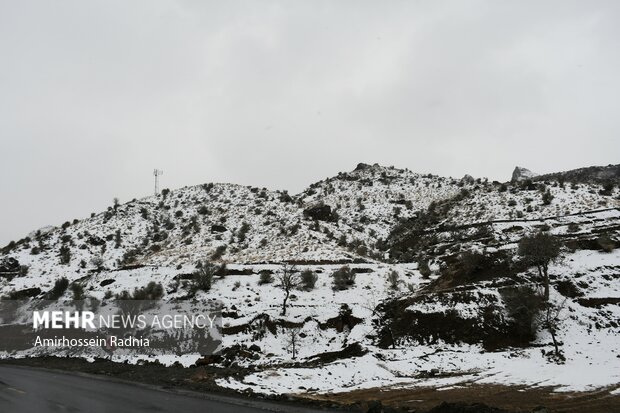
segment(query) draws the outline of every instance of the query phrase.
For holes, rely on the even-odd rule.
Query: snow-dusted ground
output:
[[[472,191],[468,197],[451,210],[448,216],[448,221],[459,224],[515,219],[537,219],[574,214],[586,211],[620,207],[617,189],[614,196],[603,196],[599,194],[600,186],[591,184],[579,184],[573,188],[569,183],[562,187],[555,183],[555,185],[546,185],[553,198],[547,206],[543,203],[541,190],[524,190],[518,185],[508,184],[506,191],[500,192],[496,185],[486,184],[480,190]]]
[[[551,340],[547,333],[541,332],[537,340],[540,347],[518,348],[495,352],[487,352],[479,345],[449,345],[442,343],[431,345],[412,345],[395,349],[381,349],[364,340],[364,336],[374,328],[368,322],[357,326],[350,334],[370,349],[369,353],[361,357],[342,360],[313,368],[285,368],[271,369],[246,376],[242,381],[231,379],[219,379],[220,385],[241,390],[250,388],[256,392],[271,393],[297,393],[309,391],[320,393],[339,392],[378,387],[434,386],[463,385],[474,383],[521,384],[532,386],[555,386],[557,391],[583,391],[601,387],[620,385],[620,327],[598,328],[594,326],[597,322],[613,321],[620,322],[620,308],[616,305],[608,305],[598,309],[586,308],[554,291],[550,300],[564,305],[559,337],[566,360],[564,364],[550,363],[540,350],[552,350]],[[570,278],[578,271],[588,283],[587,297],[620,297],[620,287],[617,276],[620,266],[620,251],[608,254],[592,251],[579,251],[549,270],[560,279]],[[303,345],[304,355],[328,350],[312,335]],[[616,279],[611,282],[602,277],[602,268],[614,268]],[[468,305],[462,304],[452,308],[466,315],[476,303]],[[420,378],[420,374],[435,369],[444,377]],[[365,310],[354,303],[355,314],[363,315]],[[433,308],[426,308],[427,311],[438,311],[439,303]],[[381,282],[376,290],[381,292]],[[276,343],[268,348],[276,348]],[[426,309],[422,306],[416,310]]]
[[[31,288],[49,291],[60,276],[82,283],[87,296],[99,299],[145,286],[152,281],[163,284],[166,300],[186,296],[187,288],[174,277],[194,272],[197,261],[208,260],[227,264],[229,269],[251,269],[252,275],[230,275],[217,279],[209,292],[198,292],[197,299],[222,301],[229,316],[223,318],[224,329],[246,325],[262,313],[278,324],[276,334],[249,328],[223,337],[223,346],[256,344],[262,349],[257,359],[238,359],[240,366],[256,365],[259,370],[241,379],[223,378],[217,382],[222,386],[265,393],[335,392],[374,387],[451,386],[479,383],[523,384],[534,386],[557,386],[557,391],[589,389],[620,384],[620,306],[609,304],[596,308],[587,307],[552,290],[551,300],[564,306],[559,336],[566,361],[563,365],[549,362],[541,350],[552,350],[549,335],[541,330],[534,347],[488,352],[478,345],[414,344],[394,349],[381,349],[375,345],[375,309],[383,300],[420,293],[420,289],[439,276],[440,267],[433,261],[431,279],[423,279],[415,264],[382,263],[376,241],[386,238],[401,219],[411,218],[429,205],[462,194],[462,198],[449,209],[441,224],[460,225],[510,219],[490,225],[494,242],[488,245],[479,240],[452,242],[450,231],[438,234],[439,240],[451,244],[452,252],[471,250],[491,252],[502,249],[514,252],[519,238],[546,225],[554,235],[596,237],[599,230],[611,231],[617,238],[620,219],[618,188],[609,196],[600,195],[600,185],[546,185],[554,199],[544,206],[540,190],[527,191],[510,184],[504,190],[483,180],[459,180],[416,174],[406,170],[372,166],[321,181],[291,199],[281,192],[229,184],[181,188],[161,196],[132,201],[61,228],[48,228],[39,235],[33,234],[3,256],[17,259],[28,271],[9,280],[0,278],[0,295]],[[620,249],[609,253],[592,250],[566,251],[550,270],[556,281],[569,280],[580,283],[585,298],[620,298]],[[259,271],[270,270],[276,279],[284,260],[315,261],[297,268],[315,270],[319,278],[313,291],[293,290],[285,317],[280,315],[284,293],[275,282],[259,286]],[[292,368],[293,362],[303,363],[316,354],[339,350],[356,341],[370,351],[362,356]],[[355,286],[343,291],[333,291],[331,274],[343,265],[337,261],[355,261],[349,267],[371,271],[357,273]],[[477,302],[446,304],[430,300],[409,309],[426,312],[458,311],[461,315],[474,315]],[[344,303],[362,323],[341,332],[325,326],[326,321],[338,315]],[[338,222],[314,221],[304,217],[304,209],[320,203],[328,204],[339,216]],[[302,324],[298,358],[293,361],[283,325]],[[495,295],[501,303],[500,293],[488,282],[470,286],[474,294]],[[160,357],[162,363],[192,365],[198,355]],[[394,270],[399,274],[398,289],[392,289],[387,275]],[[60,251],[63,246],[70,250],[70,263],[60,264]],[[137,249],[135,267],[126,268],[128,252]],[[211,256],[219,246],[226,248],[218,259]],[[101,270],[96,270],[93,258],[101,258]],[[102,281],[114,280],[102,288]],[[127,357],[114,356],[120,362]]]
[[[373,272],[357,274],[355,286],[348,290],[332,292],[330,275],[339,265],[304,266],[318,272],[318,281],[313,291],[294,291],[290,300],[286,317],[279,317],[284,293],[274,284],[258,285],[259,275],[230,275],[216,281],[209,293],[201,292],[199,298],[221,300],[229,311],[234,307],[240,318],[224,318],[224,327],[245,324],[259,314],[269,314],[272,318],[302,323],[306,337],[300,339],[297,362],[323,352],[339,350],[347,344],[358,342],[370,350],[366,355],[305,368],[270,367],[293,361],[286,337],[286,329],[280,328],[276,335],[268,333],[257,339],[250,331],[224,336],[224,346],[257,344],[264,351],[260,359],[241,363],[265,366],[266,370],[246,376],[243,380],[220,379],[217,384],[240,390],[249,388],[262,393],[336,392],[375,387],[432,386],[464,385],[470,383],[526,384],[532,386],[557,386],[557,390],[584,390],[620,384],[620,351],[619,328],[598,328],[594,326],[611,320],[620,321],[620,308],[616,305],[607,305],[599,309],[583,307],[570,298],[566,300],[559,336],[567,361],[561,365],[550,363],[543,355],[540,349],[552,350],[550,339],[544,331],[540,333],[537,342],[541,347],[488,352],[478,345],[417,344],[393,349],[380,349],[367,337],[375,328],[372,323],[373,309],[381,300],[398,295],[404,295],[426,283],[412,264],[358,264],[351,267],[371,268]],[[577,277],[588,284],[586,297],[620,297],[620,288],[617,275],[620,268],[620,249],[610,253],[577,250],[549,270],[560,279]],[[171,267],[148,267],[133,270],[99,273],[86,281],[85,288],[91,296],[101,299],[107,290],[115,293],[143,286],[150,281],[160,282],[166,287],[174,283],[173,277],[178,271]],[[339,333],[333,328],[322,329],[317,325],[337,315],[343,302],[350,306],[354,316],[365,320],[350,331]],[[475,303],[444,307],[439,303],[419,305],[414,309],[431,312],[453,309],[464,315],[475,313]],[[390,288],[386,273],[393,270],[399,271],[402,281],[397,292]],[[161,361],[170,364],[178,360],[185,365],[194,364],[198,355],[180,357],[162,356]],[[279,270],[281,266],[273,265],[231,266],[239,269],[250,268],[256,272],[264,269]],[[16,288],[35,285],[35,280],[28,276],[14,280]],[[437,369],[445,377],[423,378],[419,374]],[[110,277],[118,280],[104,288],[97,288],[100,282]],[[552,301],[559,303],[566,299],[552,290]],[[487,294],[495,292],[491,288],[481,287],[478,291]],[[183,295],[182,289],[167,298]],[[130,361],[136,362],[140,357],[130,357]],[[119,361],[127,359],[117,355]],[[604,276],[615,274],[615,278]]]

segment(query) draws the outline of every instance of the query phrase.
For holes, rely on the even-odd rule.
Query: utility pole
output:
[[[154,169],[153,176],[154,174],[154,194],[156,197],[159,193],[159,176],[163,175],[163,170]]]

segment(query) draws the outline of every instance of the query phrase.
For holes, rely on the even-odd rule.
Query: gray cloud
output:
[[[617,163],[619,148],[617,110],[620,93],[619,2],[547,1],[494,2],[490,1],[394,1],[388,2],[304,1],[222,2],[182,1],[4,2],[0,4],[0,176],[0,244],[45,224],[55,224],[105,208],[116,195],[125,201],[151,193],[153,167],[165,169],[161,186],[172,188],[212,181],[224,181],[298,191],[308,184],[364,161],[407,167],[415,171],[460,176],[466,173],[506,180],[516,163],[544,173],[593,164]]]

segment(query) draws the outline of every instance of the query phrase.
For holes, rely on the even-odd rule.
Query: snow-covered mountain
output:
[[[370,260],[384,256],[375,244],[386,237],[398,220],[410,218],[415,212],[426,208],[431,202],[451,198],[464,187],[461,181],[375,165],[349,172],[314,184],[300,194],[291,196],[285,192],[227,184],[210,184],[163,191],[160,195],[111,206],[105,211],[82,221],[67,222],[57,228],[42,231],[11,244],[4,249],[5,255],[14,258],[34,272],[59,276],[65,273],[83,274],[101,265],[109,270],[122,268],[127,265],[194,265],[198,260],[210,259],[215,261],[241,263],[280,262],[285,260],[322,261]],[[62,262],[61,249],[66,252],[66,262]]]
[[[617,339],[620,328],[620,192],[616,185],[531,179],[502,183],[468,177],[456,179],[414,173],[405,169],[362,164],[353,170],[313,184],[300,194],[228,184],[209,184],[164,191],[160,195],[115,205],[92,217],[33,234],[4,248],[0,257],[0,295],[40,298],[62,277],[80,285],[87,295],[102,301],[154,282],[162,284],[166,300],[186,297],[191,287],[191,274],[206,261],[227,265],[208,291],[197,291],[196,299],[218,298],[225,304],[223,356],[203,362],[243,368],[242,373],[216,379],[221,386],[264,393],[323,393],[389,386],[445,385],[471,382],[534,385],[538,383],[575,390],[613,386],[609,391],[618,392],[620,345]],[[512,312],[515,290],[541,285],[537,270],[520,259],[518,244],[523,237],[542,232],[561,241],[560,256],[548,267],[552,286],[549,301],[561,312],[556,333],[565,361],[548,357],[553,348],[548,328],[532,325],[531,336],[524,337]],[[297,263],[297,272],[310,271],[315,277],[314,286],[301,286],[292,292],[287,316],[280,315],[284,293],[277,280],[285,262]],[[298,350],[294,360],[290,350],[290,329],[297,329]],[[336,285],[336,277],[348,276],[346,283]],[[184,364],[193,364],[197,357],[181,359]],[[61,292],[69,298],[72,289]]]

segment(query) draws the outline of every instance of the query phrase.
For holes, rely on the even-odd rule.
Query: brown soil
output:
[[[370,400],[380,400],[382,404],[397,408],[410,409],[414,411],[427,411],[443,402],[464,403],[480,403],[514,412],[530,412],[538,406],[545,406],[550,413],[605,413],[620,412],[620,394],[612,395],[611,391],[620,388],[620,384],[610,388],[586,392],[554,392],[552,387],[538,387],[470,384],[463,387],[452,386],[452,388],[418,387],[408,389],[396,388],[378,388],[328,395],[314,395],[315,399],[347,404],[360,403]]]
[[[542,406],[546,407],[549,413],[611,413],[620,412],[620,394],[612,395],[611,391],[620,389],[620,384],[609,388],[586,392],[554,392],[552,387],[543,387],[535,388],[524,386],[483,385],[470,383],[463,386],[459,385],[444,388],[428,387],[401,388],[387,387],[324,395],[302,393],[295,396],[272,396],[267,398],[307,406],[327,408],[341,407],[346,410],[365,411],[369,401],[380,400],[383,405],[402,409],[401,411],[425,412],[445,402],[472,404],[479,403],[517,413],[525,412],[530,413],[535,407]],[[207,366],[186,368],[178,367],[165,367],[157,363],[148,363],[144,365],[131,365],[101,360],[90,363],[81,359],[48,357],[11,360],[2,360],[2,364],[13,364],[110,376],[120,379],[153,385],[169,389],[179,389],[233,395],[252,398],[257,397],[249,393],[239,393],[217,386],[215,379],[221,377],[242,377],[250,371],[238,367],[222,368]]]

